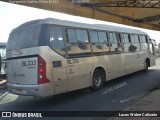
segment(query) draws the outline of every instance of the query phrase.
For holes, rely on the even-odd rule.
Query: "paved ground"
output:
[[[126,112],[129,111],[127,112],[132,113],[133,111],[137,112],[135,111],[140,111],[140,112],[142,116],[143,110],[144,112],[147,111],[147,113],[158,113],[160,115],[160,87],[159,88],[159,89],[153,91],[148,95],[142,99],[140,100],[136,103],[122,111]],[[160,120],[160,117],[152,117],[148,116],[149,117],[114,117],[107,119],[110,120]]]

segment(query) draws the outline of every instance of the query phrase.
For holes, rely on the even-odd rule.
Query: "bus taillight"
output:
[[[39,73],[43,73],[44,71],[43,67],[42,69],[41,67],[39,70]]]
[[[40,56],[38,58],[38,84],[50,83],[48,82],[50,82],[46,77],[46,63],[44,59]]]

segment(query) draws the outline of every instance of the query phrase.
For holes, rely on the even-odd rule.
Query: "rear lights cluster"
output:
[[[46,63],[44,59],[40,56],[38,58],[38,84],[50,83],[48,82],[50,82],[46,77]]]

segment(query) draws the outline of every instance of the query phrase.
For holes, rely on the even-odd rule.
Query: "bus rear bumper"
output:
[[[7,85],[9,92],[14,94],[28,96],[33,96],[44,97],[53,95],[53,91],[52,93],[49,86],[49,84],[37,85],[23,85],[15,84],[7,83]]]

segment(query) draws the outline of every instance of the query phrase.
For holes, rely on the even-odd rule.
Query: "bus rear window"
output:
[[[7,46],[7,50],[12,50],[25,48],[34,47],[38,46],[38,40],[40,35],[41,27],[40,25],[35,25],[37,26],[32,26],[21,28],[10,34]]]

